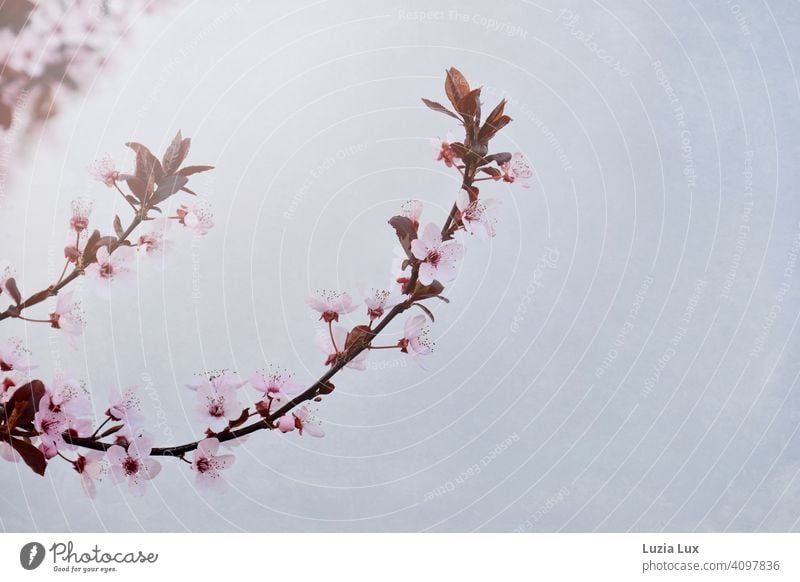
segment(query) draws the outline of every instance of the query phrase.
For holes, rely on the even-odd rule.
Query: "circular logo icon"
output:
[[[33,570],[41,565],[45,557],[45,549],[43,545],[37,542],[29,542],[23,546],[20,552],[20,562],[23,568],[27,570]]]

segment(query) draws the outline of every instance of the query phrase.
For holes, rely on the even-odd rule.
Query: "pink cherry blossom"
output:
[[[492,212],[497,203],[491,199],[484,201],[477,200],[471,202],[468,192],[462,188],[456,200],[456,205],[459,211],[461,220],[465,230],[470,234],[474,235],[478,238],[484,240],[490,237],[494,237],[496,233],[495,227],[496,219],[492,216]]]
[[[50,386],[49,392],[50,392],[52,405],[56,406],[70,416],[77,417],[85,416],[90,414],[92,410],[87,391],[81,381],[62,373],[56,376]]]
[[[280,417],[276,422],[276,426],[281,432],[286,433],[297,429],[300,435],[306,432],[310,435],[319,438],[324,436],[324,432],[320,427],[320,423],[307,407],[303,406],[291,413]]]
[[[421,367],[425,368],[421,356],[429,355],[432,351],[432,345],[428,338],[428,332],[425,325],[426,319],[424,315],[417,315],[408,318],[405,322],[404,326],[403,337],[399,340],[398,345],[403,353],[410,353],[415,362]]]
[[[228,427],[229,422],[238,419],[241,415],[244,409],[234,388],[227,387],[215,390],[211,385],[204,385],[197,389],[198,404],[196,409],[202,421],[206,422],[208,428],[217,434]]]
[[[54,458],[59,453],[58,449],[52,442],[48,441],[41,441],[37,447],[48,460]]]
[[[339,326],[333,326],[329,331],[328,329],[320,330],[317,334],[315,340],[316,345],[323,353],[327,355],[325,365],[332,365],[343,355],[348,333],[345,329]],[[366,364],[367,352],[365,349],[352,359],[346,366],[354,369],[361,370],[366,369]]]
[[[0,345],[0,371],[5,372],[13,371],[24,372],[34,369],[36,366],[31,363],[29,351],[24,348],[20,339],[16,338],[12,338],[3,345]]]
[[[78,455],[73,464],[74,470],[80,475],[82,488],[88,497],[93,499],[96,495],[96,489],[95,480],[99,479],[103,471],[103,466],[104,452],[90,450]]]
[[[132,386],[121,390],[114,389],[111,393],[110,398],[110,404],[105,414],[114,421],[120,421],[133,428],[133,429],[140,428],[144,421],[144,416],[141,410],[141,402],[136,392],[136,388]]]
[[[108,187],[113,187],[116,181],[119,179],[120,173],[116,168],[113,160],[109,154],[105,154],[90,166],[89,171],[90,175],[95,179],[103,183]]]
[[[216,391],[228,389],[239,389],[248,382],[242,380],[238,373],[227,370],[216,370],[198,374],[192,382],[186,385],[190,389],[196,391],[201,388],[206,386]]]
[[[78,260],[81,256],[85,248],[88,238],[88,231],[84,231],[75,236],[75,233],[70,233],[67,243],[64,248],[64,256],[71,264],[77,264]]]
[[[345,293],[337,293],[329,291],[318,291],[313,295],[309,296],[305,302],[313,309],[321,313],[320,319],[330,323],[335,321],[338,322],[340,315],[350,313],[356,309],[359,304],[354,304],[349,294]]]
[[[160,218],[152,221],[149,230],[138,237],[136,247],[140,254],[150,257],[161,257],[172,246],[172,242],[167,236],[170,223],[166,218]]]
[[[62,434],[69,427],[69,421],[65,413],[58,406],[52,406],[50,394],[45,394],[39,403],[39,407],[34,417],[34,425],[39,434],[42,443],[49,447],[53,447],[57,449],[61,448],[65,445]]]
[[[289,396],[295,395],[302,391],[304,387],[294,380],[293,375],[283,370],[271,368],[266,370],[254,372],[250,377],[250,384],[257,390],[263,393],[265,398],[276,399],[282,400]]]
[[[10,444],[4,441],[0,441],[0,458],[6,461],[11,462],[18,462],[21,457],[13,448]]]
[[[23,385],[26,381],[26,376],[24,372],[13,371],[4,372],[0,377],[0,404],[4,404],[7,403],[16,391],[19,386]]]
[[[80,336],[83,332],[86,324],[80,302],[74,299],[74,293],[71,291],[62,291],[58,296],[55,311],[50,314],[50,319],[51,327],[62,330],[66,335],[69,342],[74,346],[76,343],[76,338]]]
[[[126,274],[130,271],[130,263],[135,255],[135,251],[131,246],[121,245],[115,249],[112,253],[108,253],[108,248],[104,245],[97,250],[97,261],[86,267],[85,272],[88,277],[94,280],[98,283],[98,291],[102,296],[107,296],[110,283],[118,279]]]
[[[367,313],[371,321],[382,317],[387,309],[394,307],[398,302],[398,298],[389,291],[380,289],[374,289],[364,297],[364,302],[367,308]]]
[[[148,437],[136,437],[130,443],[126,449],[118,445],[111,446],[108,450],[106,456],[109,463],[109,470],[111,481],[116,484],[127,482],[131,493],[137,496],[144,495],[146,488],[146,482],[156,477],[161,469],[160,462],[148,456],[152,449],[151,442]]]
[[[452,167],[456,164],[459,157],[452,145],[454,139],[452,135],[448,133],[446,139],[435,138],[430,141],[436,152],[436,161],[443,161],[446,167]]]
[[[423,210],[423,203],[417,199],[412,199],[403,204],[401,208],[401,216],[403,216],[410,219],[416,228],[418,227]]]
[[[198,202],[190,206],[182,204],[176,211],[176,218],[180,224],[193,230],[199,235],[204,235],[208,233],[214,225],[213,218],[210,208],[205,202]]]
[[[424,285],[430,285],[434,279],[451,280],[455,277],[457,260],[463,256],[463,246],[453,240],[443,241],[439,229],[435,224],[429,223],[424,229],[422,237],[411,241],[411,247],[413,255],[422,262],[419,268],[419,281]]]
[[[215,438],[208,438],[199,442],[194,454],[194,458],[191,467],[196,473],[195,482],[199,490],[211,490],[218,491],[224,488],[226,483],[222,475],[222,471],[227,469],[234,463],[235,459],[234,455],[230,454],[217,455],[220,442]]]
[[[93,204],[92,200],[84,197],[80,197],[72,201],[71,204],[72,212],[70,220],[70,226],[73,231],[78,234],[82,233],[87,230],[89,223],[89,217],[91,213]]]
[[[526,188],[530,187],[530,180],[533,175],[533,170],[525,158],[521,153],[517,152],[512,155],[512,159],[500,166],[503,173],[502,177],[505,182],[512,183],[519,183],[522,187]]]

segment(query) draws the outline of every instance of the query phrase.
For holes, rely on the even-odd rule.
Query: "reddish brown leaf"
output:
[[[451,111],[441,104],[437,102],[424,98],[421,99],[427,107],[435,111],[443,113],[460,121],[461,121],[458,115]]]
[[[19,387],[4,406],[3,411],[4,418],[7,420],[20,402],[25,406],[17,412],[16,423],[17,426],[22,426],[29,425],[33,422],[35,414],[38,410],[39,404],[45,393],[45,385],[39,380],[34,380]]]
[[[471,91],[462,97],[457,108],[458,113],[462,115],[465,123],[469,126],[479,125],[481,112],[480,103],[480,98],[481,88],[478,88]]]
[[[441,294],[445,287],[437,280],[435,280],[428,286],[418,283],[411,297],[412,301],[417,301],[429,298],[436,297],[441,298]]]
[[[459,109],[459,103],[464,96],[470,92],[470,86],[463,74],[457,68],[451,68],[446,72],[445,89],[447,96],[454,108]]]
[[[487,119],[487,121],[480,130],[478,138],[480,142],[485,144],[495,136],[495,134],[513,120],[507,115],[503,115],[490,123]]]
[[[194,174],[208,171],[215,168],[214,166],[202,165],[195,165],[193,166],[187,166],[178,170],[177,174],[181,176],[189,176]]]
[[[508,152],[500,152],[502,153],[497,153],[486,156],[482,160],[484,164],[488,164],[494,162],[501,165],[510,161],[512,156],[512,154]]]
[[[99,438],[104,438],[113,434],[117,432],[122,429],[125,425],[115,425],[105,431],[101,434],[100,433]]]
[[[113,227],[116,234],[119,239],[124,232],[119,215],[115,215],[113,222]]]
[[[388,222],[395,230],[400,243],[409,258],[412,258],[411,246],[411,242],[417,238],[417,230],[413,222],[407,217],[398,215],[391,218]]]
[[[421,303],[415,303],[411,304],[414,305],[418,307],[430,318],[431,322],[435,322],[435,319],[433,314],[429,308]]]
[[[44,455],[38,448],[27,442],[20,439],[11,439],[11,445],[16,451],[27,465],[36,473],[43,476],[47,465],[47,461]]]
[[[187,156],[190,148],[191,140],[188,138],[182,138],[181,132],[179,131],[165,152],[162,161],[163,168],[166,175],[171,175],[176,172]]]
[[[345,345],[345,350],[355,349],[360,347],[364,347],[370,343],[375,336],[375,332],[367,325],[357,325],[348,334]]]
[[[150,201],[151,204],[158,204],[165,200],[169,197],[183,188],[188,182],[188,178],[182,175],[174,175],[166,177],[159,182],[155,191]]]
[[[15,278],[8,278],[5,284],[5,287],[7,291],[16,304],[18,305],[22,302],[22,297],[17,285]]]

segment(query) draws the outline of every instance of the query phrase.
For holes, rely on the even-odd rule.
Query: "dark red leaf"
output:
[[[21,457],[24,462],[36,473],[43,476],[47,465],[47,461],[44,455],[38,448],[27,442],[20,439],[11,439],[11,445]]]
[[[480,130],[478,138],[480,142],[485,144],[495,136],[495,134],[513,120],[508,115],[503,115],[491,122],[488,119],[487,121]]]
[[[423,285],[419,282],[411,297],[412,301],[418,301],[424,299],[435,297],[439,297],[444,289],[444,287],[438,280],[434,280],[430,285]]]
[[[486,156],[483,159],[483,163],[487,164],[493,162],[498,163],[496,164],[501,165],[510,161],[512,157],[512,154],[508,152],[500,152],[502,153],[497,153]]]
[[[113,222],[113,227],[116,234],[119,239],[124,232],[119,215],[115,215]]]
[[[16,421],[16,426],[24,426],[33,423],[35,413],[38,411],[39,403],[45,394],[45,385],[39,380],[34,380],[23,385],[18,388],[4,406],[3,413],[6,421],[11,415],[18,403],[24,404],[24,408],[19,411]]]
[[[168,176],[159,181],[154,194],[150,201],[151,204],[159,204],[184,187],[188,182],[188,178],[181,175],[174,175],[172,176]]]
[[[194,174],[208,171],[215,168],[214,166],[202,165],[195,165],[193,166],[187,166],[178,170],[177,174],[181,176],[189,176]]]
[[[480,107],[480,98],[481,88],[477,88],[464,95],[460,101],[457,108],[458,113],[463,117],[465,123],[469,126],[476,126],[480,121],[481,110]]]
[[[105,431],[101,434],[99,436],[100,438],[104,438],[113,434],[117,432],[122,429],[125,425],[115,425],[117,426],[113,426]]]
[[[182,138],[181,132],[179,131],[165,152],[162,161],[163,168],[166,175],[171,175],[176,172],[187,156],[190,148],[191,140],[188,138]]]
[[[414,305],[418,307],[429,317],[432,322],[436,322],[433,314],[429,308],[421,303],[414,303],[411,305]]]
[[[412,220],[407,217],[398,215],[391,218],[388,222],[395,230],[400,243],[409,258],[413,257],[411,250],[411,242],[417,238],[417,230]]]
[[[17,285],[15,278],[8,278],[5,284],[5,287],[7,291],[16,304],[18,305],[22,302],[22,297]]]
[[[470,86],[463,74],[457,68],[451,68],[446,72],[445,89],[447,96],[454,108],[458,110],[461,99],[470,92]]]
[[[460,117],[454,113],[441,104],[437,102],[424,98],[422,100],[427,107],[435,111],[443,113],[460,121],[461,121]]]
[[[147,188],[145,183],[136,176],[126,175],[122,175],[121,178],[125,180],[129,188],[133,194],[133,199],[132,203],[134,204],[143,202],[147,194]],[[127,196],[125,197],[131,202],[131,197]]]
[[[356,349],[367,346],[375,336],[375,332],[367,325],[357,325],[348,334],[345,345],[345,350]]]

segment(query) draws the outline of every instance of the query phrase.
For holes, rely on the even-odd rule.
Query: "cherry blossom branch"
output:
[[[151,457],[170,456],[190,464],[199,482],[210,486],[219,483],[220,471],[233,463],[233,455],[217,455],[217,447],[262,430],[299,431],[322,437],[305,403],[320,400],[334,391],[333,378],[346,367],[362,369],[369,350],[398,349],[418,362],[432,351],[427,338],[426,317],[434,322],[434,313],[423,303],[434,298],[449,302],[442,294],[445,282],[455,278],[457,262],[463,254],[463,236],[454,241],[457,233],[483,238],[494,236],[493,200],[481,200],[476,181],[524,182],[532,174],[520,154],[488,153],[490,139],[512,119],[504,114],[505,101],[501,101],[481,124],[480,88],[473,89],[457,69],[449,69],[444,88],[455,111],[427,99],[422,100],[430,108],[457,119],[465,129],[463,142],[441,141],[437,158],[463,177],[457,197],[441,229],[431,222],[421,229],[422,202],[410,201],[400,214],[389,219],[403,253],[396,277],[400,297],[381,289],[364,299],[370,321],[348,330],[332,324],[357,308],[347,293],[320,292],[306,301],[327,325],[317,336],[318,345],[326,355],[327,370],[308,387],[298,386],[287,373],[253,373],[248,382],[265,396],[252,406],[242,406],[236,392],[244,384],[235,373],[211,372],[188,386],[198,394],[203,419],[208,422],[205,438],[179,445],[154,447],[145,433],[136,395],[130,389],[114,392],[103,422],[92,431],[84,401],[72,380],[56,380],[49,388],[38,379],[17,388],[9,376],[0,385],[0,456],[12,460],[22,458],[34,471],[43,475],[48,459],[59,457],[72,464],[90,496],[103,459],[108,461],[112,478],[116,483],[127,481],[133,493],[143,493],[144,482],[156,476],[162,466]],[[151,248],[157,242],[141,236],[136,244],[127,239],[142,222],[151,220],[150,211],[162,212],[158,205],[180,190],[193,194],[186,186],[188,176],[211,169],[210,165],[179,168],[190,146],[178,133],[161,161],[139,143],[128,144],[136,153],[136,169],[133,175],[121,175],[105,162],[96,176],[123,196],[136,213],[126,229],[115,216],[115,236],[103,237],[95,230],[80,251],[80,235],[88,225],[88,211],[73,208],[72,227],[78,234],[73,271],[42,291],[22,300],[13,278],[0,274],[0,293],[4,288],[16,303],[0,314],[0,320],[12,317],[28,320],[20,312],[54,295],[90,268],[97,277],[108,277],[117,267],[113,255],[126,250]],[[416,305],[423,313],[406,317],[401,338],[396,345],[373,345],[374,340],[396,319]],[[205,214],[182,205],[171,218],[204,234],[212,224]],[[25,350],[0,348],[0,371],[30,370]],[[61,454],[62,447],[86,449],[73,460]],[[119,186],[122,179],[132,192],[127,195]],[[53,327],[59,327],[57,313],[50,316]],[[186,459],[185,454],[195,451],[193,462]],[[31,443],[38,437],[38,448]]]

